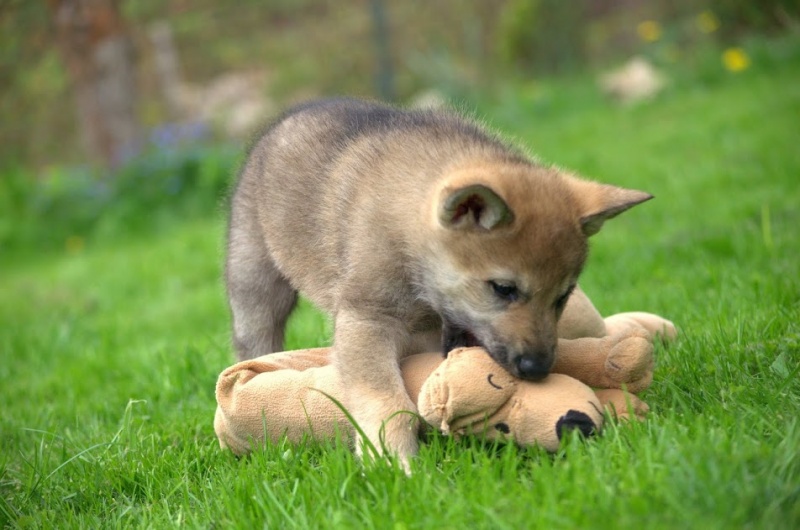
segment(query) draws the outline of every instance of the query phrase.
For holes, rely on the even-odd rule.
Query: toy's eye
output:
[[[509,426],[507,424],[500,422],[502,423],[498,423],[494,426],[496,430],[497,430],[505,434],[509,434],[510,430]]]
[[[519,297],[519,291],[515,283],[508,281],[501,281],[489,280],[488,283],[493,290],[496,296],[506,301],[511,302],[516,301]]]
[[[555,301],[554,306],[557,311],[560,312],[563,310],[568,300],[575,288],[575,285],[571,285],[565,293],[564,293]]]

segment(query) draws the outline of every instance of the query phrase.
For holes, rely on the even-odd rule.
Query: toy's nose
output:
[[[592,419],[586,414],[582,412],[573,410],[569,410],[566,414],[559,419],[556,425],[556,431],[559,441],[564,434],[573,430],[579,430],[583,436],[588,437],[592,435],[596,432],[597,428]]]
[[[544,362],[540,357],[523,355],[515,358],[514,361],[515,366],[518,377],[528,380],[540,380],[547,376],[552,363],[550,362]]]

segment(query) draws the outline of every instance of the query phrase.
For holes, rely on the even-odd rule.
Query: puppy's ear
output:
[[[444,228],[467,230],[490,230],[510,224],[514,218],[513,212],[504,200],[493,190],[487,186],[480,184],[473,184],[457,188],[445,187],[440,194],[438,212],[439,221]]]
[[[605,221],[614,217],[638,204],[653,198],[651,194],[641,191],[622,188],[580,179],[573,177],[568,177],[568,182],[579,205],[579,221],[583,232],[587,237],[596,234],[601,228]]]

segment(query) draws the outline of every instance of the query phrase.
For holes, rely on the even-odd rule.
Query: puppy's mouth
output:
[[[481,347],[486,349],[485,345],[482,343],[474,333],[465,327],[459,326],[445,320],[443,324],[442,335],[442,351],[445,356],[454,349],[462,347]]]
[[[520,352],[512,353],[503,345],[492,341],[488,347],[475,333],[465,327],[443,319],[442,336],[442,349],[445,357],[456,348],[473,347],[482,347],[492,359],[507,370],[511,374],[522,379],[535,381],[540,380],[547,376],[552,366],[554,359],[554,347],[547,347],[546,345]]]

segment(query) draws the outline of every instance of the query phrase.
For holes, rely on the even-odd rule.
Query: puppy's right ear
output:
[[[580,212],[579,222],[582,230],[587,237],[599,232],[605,221],[612,218],[637,205],[653,198],[651,194],[642,191],[627,189],[568,176],[567,181],[572,190],[575,197],[579,204]]]
[[[438,212],[439,221],[443,227],[451,229],[488,231],[510,224],[514,219],[513,212],[504,200],[492,189],[482,184],[473,184],[457,188],[445,187],[440,194]]]

